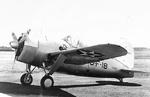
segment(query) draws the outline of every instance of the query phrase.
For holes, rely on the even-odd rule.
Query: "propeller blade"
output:
[[[15,54],[13,61],[12,70],[14,67],[14,66],[16,59],[16,52],[18,48],[19,45],[17,37],[13,31],[12,35],[13,41],[12,41],[9,43],[11,47],[11,48],[15,49],[14,54],[15,52],[14,56]]]
[[[12,33],[12,35],[13,41],[12,41],[9,43],[10,45],[13,49],[17,49],[19,44],[16,36],[15,33]]]
[[[18,41],[17,38],[17,37],[13,31],[12,36],[12,37],[14,41]]]
[[[15,60],[16,55],[16,51],[15,49],[14,54],[13,53],[11,59],[13,59],[12,65],[12,69],[14,69],[14,67],[16,59]]]

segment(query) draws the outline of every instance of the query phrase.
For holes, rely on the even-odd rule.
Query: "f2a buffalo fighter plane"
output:
[[[134,72],[131,70],[133,67],[134,62],[134,58],[133,49],[129,46],[127,45],[123,47],[123,46],[112,44],[103,44],[91,46],[83,46],[83,45],[79,40],[76,45],[73,45],[70,40],[71,38],[72,37],[68,36],[63,39],[64,43],[65,44],[49,43],[42,43],[38,41],[37,43],[33,43],[30,39],[29,36],[29,32],[25,33],[23,33],[19,41],[14,33],[12,33],[13,41],[10,42],[11,47],[15,49],[16,53],[15,61],[16,60],[27,64],[26,69],[26,73],[21,76],[20,80],[23,85],[31,85],[31,84],[33,80],[32,75],[31,75],[36,67],[41,68],[45,71],[45,75],[41,80],[40,84],[43,89],[47,89],[53,86],[54,85],[54,81],[52,77],[51,76],[54,72],[58,71],[59,72],[66,72],[64,73],[79,75],[97,77],[115,78],[117,79],[121,82],[123,82],[123,78],[129,78],[134,76]],[[34,66],[35,67],[31,70],[30,71],[30,66]]]

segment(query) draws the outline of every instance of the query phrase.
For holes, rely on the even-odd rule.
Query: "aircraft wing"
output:
[[[122,47],[118,45],[110,44],[100,44],[102,45],[97,45],[88,47],[80,48],[70,50],[66,50],[57,52],[50,53],[48,54],[49,58],[53,57],[54,56],[59,55],[61,54],[65,56],[67,58],[64,61],[64,63],[69,64],[73,64],[80,65],[84,64],[98,61],[108,59],[117,57],[122,56],[127,54],[127,50]]]

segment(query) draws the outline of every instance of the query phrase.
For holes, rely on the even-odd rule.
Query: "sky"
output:
[[[127,40],[135,47],[150,47],[150,5],[150,0],[1,0],[0,3],[0,46],[9,46],[9,42],[12,41],[11,34],[14,31],[18,37],[22,33],[26,32],[29,29],[31,29],[30,37],[34,40],[38,40],[42,41],[46,40],[45,35],[48,41],[56,40],[55,41],[59,40],[68,35],[71,35],[76,38],[80,40],[86,44],[93,44],[110,43],[115,40],[115,41],[123,38]]]

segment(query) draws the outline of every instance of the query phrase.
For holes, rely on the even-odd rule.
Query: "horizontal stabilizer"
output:
[[[149,73],[147,72],[135,70],[130,70],[122,69],[120,70],[124,72],[128,72],[141,73]]]

